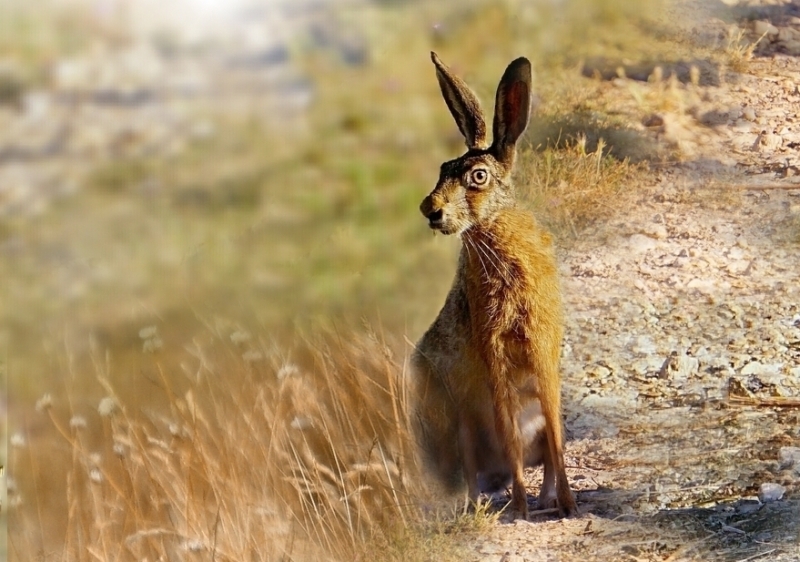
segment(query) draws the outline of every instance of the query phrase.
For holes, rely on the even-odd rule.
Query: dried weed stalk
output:
[[[58,398],[50,398],[40,408],[70,451],[71,463],[63,467],[64,488],[59,492],[67,495],[65,512],[44,514],[33,506],[17,510],[12,551],[20,561],[39,552],[56,552],[55,558],[72,561],[184,559],[188,553],[200,553],[204,560],[268,560],[316,557],[350,560],[364,557],[369,544],[393,545],[383,558],[402,559],[404,551],[395,540],[420,524],[419,499],[425,494],[417,468],[409,425],[403,366],[396,362],[388,348],[375,337],[330,337],[307,348],[305,360],[299,365],[270,363],[262,345],[252,341],[232,346],[220,336],[212,344],[195,344],[189,351],[193,358],[185,363],[185,384],[176,383],[174,373],[161,373],[159,384],[170,401],[167,410],[133,411],[109,384],[109,362],[97,361],[99,380],[107,395],[94,418],[59,412]]]

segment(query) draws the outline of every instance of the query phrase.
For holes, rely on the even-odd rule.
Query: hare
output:
[[[531,67],[526,57],[511,61],[500,81],[496,95],[492,144],[487,143],[484,117],[477,96],[443,64],[435,53],[431,53],[442,95],[466,142],[466,154],[442,164],[436,188],[423,200],[420,209],[434,231],[461,236],[462,246],[453,285],[437,318],[417,344],[411,360],[416,379],[417,424],[423,449],[440,479],[452,489],[465,479],[471,501],[476,501],[480,492],[495,492],[512,483],[512,507],[522,519],[528,516],[527,496],[523,481],[523,467],[544,464],[544,480],[539,498],[539,507],[557,507],[563,516],[578,512],[565,470],[561,414],[559,361],[563,332],[561,298],[556,264],[549,234],[541,229],[529,213],[516,209],[511,179],[518,141],[529,121],[531,93]]]

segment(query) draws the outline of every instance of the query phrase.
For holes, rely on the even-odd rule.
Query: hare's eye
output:
[[[488,177],[488,173],[485,169],[479,168],[471,171],[471,178],[473,182],[477,185],[483,185],[487,181]]]

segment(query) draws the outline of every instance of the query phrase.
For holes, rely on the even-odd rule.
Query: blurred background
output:
[[[230,349],[253,337],[260,343],[247,362],[269,357],[276,366],[302,361],[308,336],[321,328],[341,335],[375,328],[402,355],[435,316],[452,279],[459,240],[432,236],[417,208],[437,179],[439,163],[462,152],[463,144],[440,96],[428,52],[433,49],[478,92],[489,112],[502,68],[514,57],[527,55],[534,63],[537,112],[522,145],[529,157],[519,173],[521,197],[565,243],[586,223],[614,211],[621,185],[634,186],[651,162],[681,157],[677,143],[645,134],[641,121],[656,108],[680,113],[685,93],[680,84],[718,80],[718,67],[745,52],[719,26],[688,36],[681,31],[692,25],[663,3],[620,0],[470,0],[442,2],[399,0],[4,0],[0,6],[0,335],[11,448],[9,494],[2,507],[32,517],[33,527],[19,523],[17,538],[38,528],[32,549],[44,552],[63,541],[66,479],[58,472],[73,453],[43,413],[47,411],[74,429],[98,419],[98,405],[111,386],[128,408],[154,412],[169,405],[162,389],[185,368],[189,349],[211,332]],[[670,86],[655,82],[621,94],[608,86],[619,65],[644,63],[645,85],[654,61],[683,64]]]

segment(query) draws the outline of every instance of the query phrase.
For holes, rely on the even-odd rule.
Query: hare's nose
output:
[[[439,209],[431,212],[427,215],[429,222],[429,226],[432,228],[437,228],[442,226],[443,218],[443,209]]]

